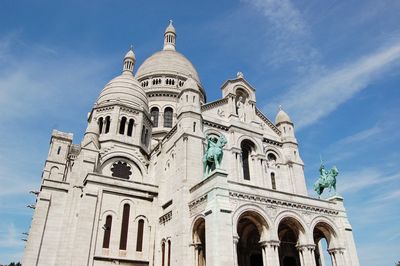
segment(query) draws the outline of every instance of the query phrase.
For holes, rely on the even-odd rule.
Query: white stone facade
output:
[[[242,73],[222,85],[222,99],[206,103],[206,94],[195,69],[188,59],[176,51],[176,32],[171,22],[164,35],[164,48],[146,60],[134,75],[135,55],[131,50],[125,55],[122,74],[112,80],[105,86],[88,117],[88,126],[81,144],[73,144],[73,135],[53,130],[49,153],[43,170],[42,181],[22,262],[24,266],[35,265],[94,265],[221,266],[225,265],[244,266],[271,266],[286,265],[321,266],[330,264],[318,255],[322,253],[319,239],[326,238],[329,252],[335,266],[359,266],[351,225],[347,219],[342,197],[335,197],[325,201],[308,197],[303,169],[304,165],[299,152],[293,124],[288,115],[280,109],[274,124],[256,107],[256,91],[244,78]],[[205,135],[225,136],[226,140],[221,169],[216,169],[207,176],[203,175],[202,159],[206,145]]]

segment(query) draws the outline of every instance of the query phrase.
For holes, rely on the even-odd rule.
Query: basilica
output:
[[[323,200],[308,196],[304,173],[304,166],[296,139],[294,122],[281,107],[274,121],[265,116],[257,106],[256,91],[241,72],[221,85],[221,99],[208,103],[206,91],[194,66],[186,57],[177,51],[175,29],[171,21],[164,33],[163,48],[149,57],[134,71],[136,59],[132,48],[123,58],[121,74],[109,81],[101,91],[87,117],[87,128],[82,140],[73,141],[73,134],[52,130],[48,155],[44,167],[22,263],[25,266],[38,265],[45,266],[82,265],[99,266],[114,265],[137,266],[320,266],[359,266],[352,228],[347,217],[342,197],[334,196]]]

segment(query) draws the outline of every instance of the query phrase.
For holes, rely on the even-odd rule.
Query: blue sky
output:
[[[0,264],[21,259],[24,245],[22,233],[28,231],[32,213],[26,206],[36,200],[28,191],[38,188],[42,169],[47,151],[52,128],[74,133],[76,143],[80,141],[86,126],[86,117],[103,86],[120,72],[122,57],[132,43],[137,57],[137,67],[143,60],[162,47],[162,35],[169,19],[173,19],[178,34],[177,49],[188,57],[197,69],[210,101],[220,98],[220,87],[225,80],[235,77],[237,71],[242,71],[247,79],[257,89],[257,104],[273,121],[280,103],[294,120],[301,153],[306,165],[305,171],[309,189],[318,176],[319,156],[322,155],[328,166],[337,165],[339,169],[338,191],[343,195],[353,229],[361,265],[370,266],[392,265],[400,259],[400,133],[400,89],[400,2],[395,0],[333,1],[247,0],[237,1],[38,1],[2,1],[0,5],[0,110],[2,121],[0,134]]]

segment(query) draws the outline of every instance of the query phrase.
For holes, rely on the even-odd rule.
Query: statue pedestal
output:
[[[331,196],[326,199],[328,201],[334,202],[337,203],[343,203],[344,200],[343,197],[342,197],[339,195],[333,195],[335,196]]]

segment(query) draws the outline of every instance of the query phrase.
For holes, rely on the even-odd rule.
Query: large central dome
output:
[[[190,76],[194,79],[200,84],[200,80],[198,74],[192,63],[182,54],[176,51],[171,49],[172,50],[164,50],[157,52],[145,60],[138,70],[136,74],[137,79],[140,80],[144,77],[157,74],[161,74],[182,75],[188,78]]]

